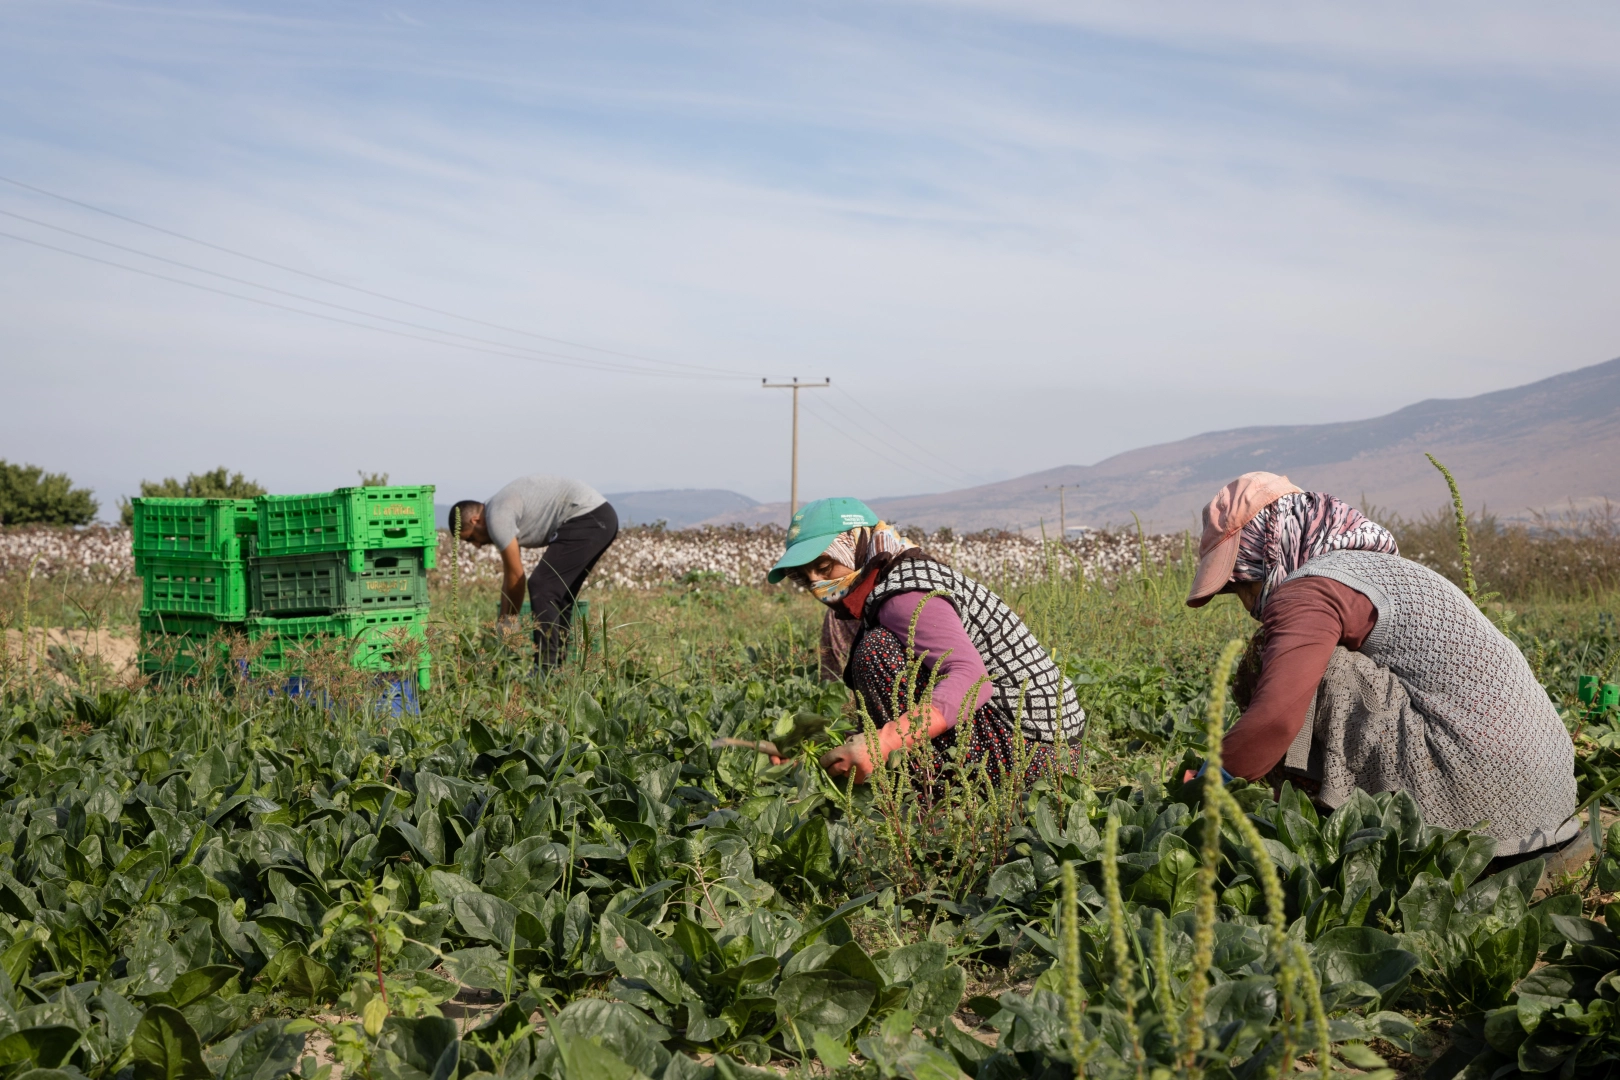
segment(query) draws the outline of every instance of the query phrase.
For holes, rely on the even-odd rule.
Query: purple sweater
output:
[[[909,640],[913,615],[921,603],[922,611],[917,620],[913,645],[914,653],[923,658],[925,672],[938,671],[932,697],[932,704],[941,710],[949,723],[954,727],[963,715],[963,704],[975,683],[979,683],[975,701],[966,711],[971,713],[990,700],[992,689],[984,663],[955,610],[946,599],[921,592],[906,592],[895,595],[883,603],[878,613],[878,622],[904,642]]]

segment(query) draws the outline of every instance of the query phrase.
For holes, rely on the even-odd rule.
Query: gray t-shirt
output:
[[[485,526],[497,550],[505,550],[515,536],[523,548],[544,547],[561,523],[601,507],[607,500],[588,485],[569,479],[546,474],[535,474],[512,481],[485,502]]]

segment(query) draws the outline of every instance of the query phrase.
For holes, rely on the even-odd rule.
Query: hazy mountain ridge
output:
[[[1121,453],[1091,466],[1062,466],[1001,482],[936,494],[871,500],[873,508],[890,521],[931,528],[946,524],[959,530],[1032,527],[1043,521],[1054,534],[1059,514],[1057,485],[1065,485],[1068,524],[1133,524],[1133,510],[1152,529],[1196,527],[1200,509],[1219,487],[1243,472],[1262,470],[1284,473],[1304,489],[1325,490],[1412,517],[1436,509],[1447,500],[1445,485],[1423,454],[1430,451],[1454,471],[1470,508],[1486,507],[1508,519],[1620,498],[1620,363],[1618,359],[1521,386],[1466,398],[1425,400],[1377,418],[1318,425],[1256,426],[1212,432]],[[711,521],[786,522],[786,503],[761,504]]]

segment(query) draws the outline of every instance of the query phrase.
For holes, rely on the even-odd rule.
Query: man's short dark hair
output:
[[[454,504],[450,512],[449,525],[453,530],[459,524],[460,533],[457,538],[464,538],[471,511],[475,509],[481,513],[484,509],[484,505],[481,501],[473,500],[461,500]]]

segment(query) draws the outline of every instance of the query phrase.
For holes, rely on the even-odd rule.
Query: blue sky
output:
[[[836,391],[805,394],[801,494],[885,495],[943,489],[1078,462],[1214,428],[1361,418],[1432,396],[1469,396],[1620,355],[1612,260],[1620,209],[1620,12],[1611,5],[949,2],[592,4],[126,4],[0,0],[0,175],[265,261],[247,259],[0,182],[0,261],[0,456],[69,471],[111,505],[141,480],[228,464],[283,492],[335,487],[365,468],[475,498],[524,471],[562,471],[609,491],[700,485],[782,499],[787,483],[787,394],[759,390],[759,378],[833,378]],[[42,243],[239,295],[224,296],[41,247]]]

